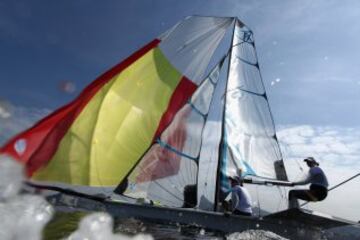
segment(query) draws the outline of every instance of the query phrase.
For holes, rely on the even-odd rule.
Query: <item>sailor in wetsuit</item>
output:
[[[320,201],[324,200],[327,196],[328,189],[328,183],[327,178],[323,171],[319,166],[319,164],[313,157],[309,157],[304,160],[310,169],[309,168],[309,173],[306,179],[302,181],[297,182],[293,182],[293,185],[305,185],[310,183],[310,189],[305,189],[291,190],[289,193],[289,208],[298,208],[299,206],[297,199],[308,201]]]
[[[243,187],[243,180],[240,178],[236,176],[230,176],[229,178],[231,185],[231,197],[232,213],[236,215],[239,215],[252,216],[251,198],[249,193],[246,188]]]

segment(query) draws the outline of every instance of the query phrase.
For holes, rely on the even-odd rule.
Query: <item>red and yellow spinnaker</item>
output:
[[[83,91],[76,100],[60,109],[44,119],[30,129],[11,140],[1,151],[6,153],[26,164],[28,174],[38,180],[57,181],[75,184],[96,186],[109,185],[116,185],[128,172],[150,145],[158,132],[162,130],[171,119],[174,112],[183,104],[196,88],[195,84],[185,78],[170,64],[162,53],[157,47],[159,40],[154,40],[127,59],[100,77]],[[26,141],[26,148],[24,152],[17,152],[15,146],[19,140]]]
[[[74,101],[57,110],[26,131],[16,136],[0,149],[0,153],[7,154],[25,164],[28,175],[37,180],[60,182],[78,185],[99,186],[115,186],[125,177],[155,140],[171,121],[175,114],[184,104],[196,89],[208,63],[231,21],[227,19],[194,18],[184,21],[194,29],[180,27],[173,29],[165,34],[161,40],[155,39],[91,83]]]

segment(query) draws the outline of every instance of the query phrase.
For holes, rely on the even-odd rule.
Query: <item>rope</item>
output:
[[[256,187],[257,200],[258,208],[258,216],[261,217],[260,215],[261,213],[261,208],[259,196],[258,185]]]
[[[328,189],[328,192],[330,192],[330,191],[335,189],[344,184],[350,181],[359,176],[360,176],[360,173],[359,173],[357,174],[356,174],[353,176],[347,179],[332,187]],[[303,206],[309,203],[309,201],[306,202],[301,205],[302,206]]]

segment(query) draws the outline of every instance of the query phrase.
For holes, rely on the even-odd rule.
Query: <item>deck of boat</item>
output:
[[[291,209],[261,217],[256,217],[238,216],[225,213],[205,211],[196,209],[173,208],[143,204],[125,202],[123,201],[106,199],[102,201],[63,194],[58,194],[47,197],[48,199],[59,211],[102,211],[107,212],[115,218],[121,219],[126,218],[131,218],[169,224],[176,224],[193,225],[207,229],[229,233],[234,232],[239,232],[251,229],[258,229],[271,231],[285,237],[292,239],[316,239],[319,235],[320,231],[325,229],[353,224],[351,222],[302,209]]]

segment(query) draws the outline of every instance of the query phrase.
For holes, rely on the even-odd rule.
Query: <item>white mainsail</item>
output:
[[[255,45],[252,31],[239,21],[237,21],[234,31],[234,35],[226,97],[225,112],[225,127],[224,131],[225,139],[224,143],[226,150],[222,159],[222,175],[226,176],[237,174],[237,169],[242,169],[242,175],[253,175],[259,177],[282,180],[287,180],[286,174],[282,162],[282,157],[279,146],[277,141],[275,129],[260,71],[255,49]]]
[[[218,141],[222,143],[207,142],[213,145],[212,150],[204,152],[199,164],[199,178],[198,187],[199,208],[206,210],[210,210],[215,209],[216,198],[229,190],[229,185],[227,177],[233,175],[238,175],[241,169],[243,175],[251,175],[259,177],[282,180],[287,180],[285,171],[283,167],[281,152],[277,140],[274,125],[261,76],[252,33],[245,25],[237,19],[234,27],[230,59],[230,64],[226,83],[226,87],[221,90],[225,96],[223,100],[222,105],[217,107],[217,119],[213,122],[207,122],[211,126],[209,130],[213,137],[218,135]],[[212,149],[204,144],[203,149]],[[216,154],[215,149],[221,153]],[[218,192],[215,191],[219,188]]]
[[[224,57],[205,80],[195,82],[201,83],[189,101],[178,111],[170,124],[139,161],[137,165],[127,177],[127,186],[125,195],[137,198],[147,198],[167,206],[180,207],[186,205],[186,188],[193,188],[189,194],[196,195],[197,208],[205,210],[214,210],[219,197],[228,190],[227,176],[237,174],[240,168],[244,175],[253,175],[259,177],[282,180],[286,180],[286,174],[283,167],[282,158],[276,137],[274,125],[261,76],[252,33],[245,25],[235,18],[189,17],[175,26],[163,35],[164,41],[160,44],[160,48],[168,58],[172,60],[172,64],[193,79],[200,79],[217,47],[220,43],[231,47],[223,65]],[[232,30],[232,38],[227,39],[223,36],[227,30]],[[194,69],[194,64],[199,67]]]

